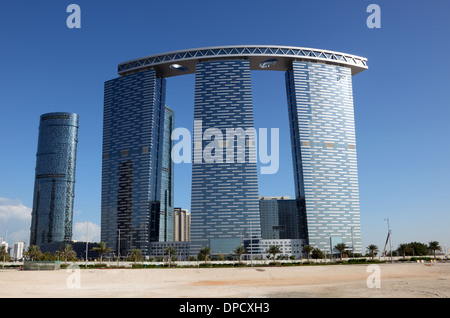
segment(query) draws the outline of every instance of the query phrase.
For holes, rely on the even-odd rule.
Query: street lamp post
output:
[[[86,250],[85,265],[87,268],[88,256],[88,222],[86,222]]]
[[[120,255],[120,229],[118,229],[118,246],[117,251],[118,255],[117,262],[117,267],[119,267]]]
[[[353,255],[351,256],[355,257],[354,241],[353,232],[353,225],[351,228],[352,244],[352,253]]]
[[[389,218],[386,218],[388,219],[384,219],[387,221],[388,229],[389,244],[390,248],[390,254],[391,262],[393,262],[392,253],[391,237],[391,232],[389,222]]]
[[[251,260],[251,265],[253,268],[253,247],[252,232],[252,222],[250,219],[250,246],[251,252],[250,250],[251,256],[250,255]]]

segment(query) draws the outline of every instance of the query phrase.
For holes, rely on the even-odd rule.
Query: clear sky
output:
[[[62,111],[75,112],[80,115],[79,139],[76,172],[74,219],[74,239],[85,240],[85,222],[90,222],[90,240],[99,240],[101,185],[101,167],[103,83],[117,76],[117,66],[120,62],[162,52],[208,46],[253,44],[298,46],[333,50],[367,57],[369,69],[353,77],[363,248],[375,243],[382,251],[387,233],[387,217],[390,221],[394,249],[401,243],[439,241],[443,247],[450,248],[450,143],[450,60],[448,56],[450,52],[450,4],[449,0],[417,1],[350,1],[264,1],[178,1],[52,0],[32,1],[3,1],[0,12],[0,237],[5,238],[7,232],[9,245],[20,239],[28,243],[32,204],[39,118],[42,113]],[[260,194],[265,196],[294,195],[286,97],[283,72],[256,72],[252,73],[255,122],[257,127],[280,128],[280,171],[274,175],[260,175],[259,182]],[[167,79],[167,104],[176,111],[176,127],[192,128],[194,95],[194,75],[186,75]],[[180,164],[175,166],[175,205],[190,209],[190,165]],[[372,3],[379,4],[381,11],[381,29],[371,29],[366,26],[367,6]],[[81,7],[81,29],[68,29],[66,7],[73,2]]]

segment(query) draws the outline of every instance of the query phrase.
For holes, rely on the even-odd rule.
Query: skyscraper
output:
[[[300,231],[310,244],[321,249],[336,252],[334,246],[338,243],[344,243],[350,248],[354,248],[355,252],[362,253],[361,241],[358,181],[354,116],[352,92],[351,69],[347,67],[298,61],[294,61],[291,68],[286,74],[289,113],[292,144],[296,195],[300,209]]]
[[[282,197],[264,197],[260,196],[259,206],[260,212],[261,231],[261,235],[262,239],[280,239],[279,230],[278,204],[277,200]]]
[[[187,209],[178,208],[174,208],[174,226],[173,241],[190,241],[191,216]]]
[[[168,135],[164,133],[166,113],[170,115],[171,111],[165,108],[165,79],[159,76],[154,69],[117,78],[106,82],[104,96],[103,146],[101,224],[101,240],[122,256],[126,256],[133,249],[141,249],[143,256],[149,256],[150,242],[158,241],[168,232],[164,227],[171,225],[164,220],[173,212],[172,188],[167,182],[173,182],[172,172],[168,160],[170,156],[170,143],[165,142]],[[173,116],[169,115],[166,127],[173,125]],[[172,212],[167,212],[171,206]],[[163,214],[161,221],[161,210]]]
[[[194,254],[204,246],[209,246],[212,253],[230,253],[237,247],[243,244],[243,239],[260,238],[260,228],[256,161],[250,145],[254,145],[254,137],[243,134],[237,138],[228,136],[225,142],[223,137],[227,135],[227,131],[240,129],[251,132],[254,127],[250,75],[250,66],[248,60],[233,60],[229,61],[213,61],[196,64],[194,119],[194,160],[192,167],[191,222],[191,248]],[[214,160],[208,160],[209,151],[213,151]],[[242,149],[238,138],[246,139],[242,141]],[[217,147],[209,148],[211,142]]]
[[[161,173],[160,140],[165,92],[165,78],[186,74],[195,74],[194,136],[193,147],[191,211],[192,224],[191,235],[193,254],[203,246],[209,246],[213,253],[227,253],[249,238],[257,241],[261,234],[257,191],[258,187],[256,158],[254,137],[223,139],[229,130],[251,132],[254,126],[250,76],[250,70],[285,71],[296,191],[296,229],[291,234],[322,250],[332,250],[336,243],[341,242],[361,253],[361,241],[359,199],[351,77],[367,69],[366,58],[327,50],[282,46],[247,46],[243,45],[202,48],[176,51],[149,56],[121,63],[118,67],[119,78],[108,82],[105,87],[104,153],[102,191],[102,238],[114,246],[120,234],[134,246],[142,249],[148,240],[156,239],[164,222],[160,220],[161,184],[157,178]],[[292,217],[293,205],[291,201],[286,207],[286,216]],[[143,160],[137,160],[140,149],[146,154]],[[146,115],[145,120],[139,116],[141,111]]]
[[[72,229],[76,159],[78,136],[79,119],[78,114],[58,112],[43,114],[40,119],[38,145],[37,149],[35,178],[30,240],[30,245],[42,245],[48,243],[72,241]]]
[[[262,239],[299,239],[300,235],[298,231],[298,218],[297,201],[292,199],[288,196],[272,197],[264,197],[260,196],[259,205],[260,211]]]
[[[166,106],[164,111],[165,113],[163,124],[162,150],[162,159],[160,172],[161,174],[160,180],[161,184],[160,199],[160,227],[159,241],[165,242],[174,240],[173,234],[174,232],[174,164],[171,158],[171,154],[173,145],[173,142],[171,138],[171,134],[174,129],[174,111],[170,108]]]

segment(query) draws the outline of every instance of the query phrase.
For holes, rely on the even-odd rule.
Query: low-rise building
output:
[[[188,260],[190,256],[190,241],[175,241],[173,242],[151,242],[150,247],[150,257],[167,257],[166,251],[166,247],[167,248],[171,246],[175,248],[177,252],[174,256],[179,260]]]
[[[270,257],[274,256],[268,253],[270,246],[277,246],[281,249],[281,253],[276,256],[283,256],[288,257],[293,256],[297,259],[302,257],[303,251],[303,247],[306,243],[306,241],[301,239],[264,239],[260,241],[260,250],[265,259],[268,255]]]

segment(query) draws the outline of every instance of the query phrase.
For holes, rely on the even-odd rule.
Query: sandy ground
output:
[[[295,298],[320,297],[393,298],[399,297],[414,298],[433,298],[450,297],[450,263],[423,264],[419,263],[397,264],[379,264],[378,267],[368,267],[368,265],[339,265],[317,266],[229,268],[206,268],[118,269],[93,269],[46,271],[20,271],[16,269],[8,269],[0,270],[0,297],[75,298],[79,297],[90,298],[151,298],[155,297],[162,298],[216,298],[240,297]]]

